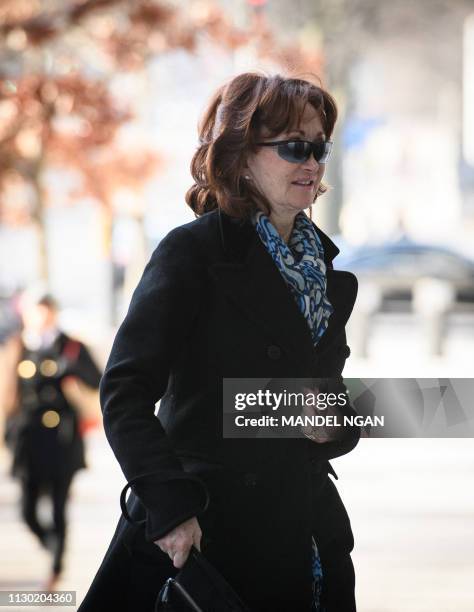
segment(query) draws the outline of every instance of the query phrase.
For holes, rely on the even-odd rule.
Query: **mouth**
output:
[[[294,181],[290,184],[309,190],[313,188],[314,184],[314,180],[302,180],[300,181]]]

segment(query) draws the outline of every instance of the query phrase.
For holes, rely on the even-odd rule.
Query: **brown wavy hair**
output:
[[[293,77],[286,77],[279,74],[267,75],[263,72],[246,72],[235,77],[218,88],[204,112],[198,126],[200,143],[191,161],[191,173],[195,182],[186,193],[185,200],[197,217],[218,207],[233,217],[245,217],[258,207],[269,214],[271,209],[267,198],[254,186],[242,178],[242,172],[249,152],[256,152],[263,126],[272,138],[282,132],[299,126],[306,104],[310,103],[319,113],[326,139],[331,137],[337,117],[337,108],[334,98],[320,86],[310,80]],[[314,198],[326,192],[327,188],[322,182]]]

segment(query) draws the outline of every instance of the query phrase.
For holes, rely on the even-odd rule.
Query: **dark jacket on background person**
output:
[[[17,477],[35,481],[41,484],[56,478],[70,480],[76,471],[85,467],[84,448],[79,426],[79,416],[76,408],[70,404],[61,387],[62,381],[69,376],[74,376],[92,388],[98,389],[101,374],[84,344],[70,337],[63,332],[59,332],[51,345],[33,350],[23,345],[20,359],[18,383],[18,410],[9,419],[7,426],[7,442],[13,452],[12,475]]]
[[[121,517],[107,553],[79,611],[84,612],[105,610],[152,610],[155,597],[166,578],[177,573],[170,559],[153,542],[187,519],[196,515],[203,531],[202,552],[225,577],[254,612],[309,611],[311,606],[311,535],[316,538],[325,574],[323,598],[327,612],[354,612],[354,573],[350,558],[353,542],[349,519],[328,472],[336,475],[327,460],[347,453],[359,442],[359,428],[351,429],[343,441],[319,444],[307,439],[229,439],[222,436],[222,378],[279,378],[334,377],[330,384],[342,386],[341,372],[349,352],[344,328],[353,307],[358,283],[351,273],[333,270],[331,262],[339,250],[319,228],[327,266],[327,295],[334,309],[325,334],[314,348],[309,327],[286,284],[250,221],[233,218],[220,211],[213,211],[170,232],[156,248],[133,295],[129,310],[117,333],[101,384],[101,400],[106,434],[128,482],[139,477],[127,504],[133,519],[147,518],[145,525],[131,525]],[[158,419],[154,413],[155,404],[161,397]]]

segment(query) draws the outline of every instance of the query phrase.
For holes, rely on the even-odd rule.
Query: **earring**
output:
[[[248,175],[245,175],[244,178],[249,180],[252,178]]]

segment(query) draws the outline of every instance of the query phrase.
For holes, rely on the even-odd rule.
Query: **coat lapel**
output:
[[[339,335],[344,328],[348,320],[353,308],[357,294],[358,286],[356,277],[350,272],[335,270],[330,267],[327,271],[327,296],[334,309],[328,320],[328,326],[325,332],[314,349],[315,352],[318,356],[325,352],[331,345],[332,341]]]
[[[331,270],[331,260],[339,251],[332,241],[318,228],[316,229],[322,241],[327,265],[328,297],[334,309],[328,321],[328,327],[315,349],[313,345],[310,330],[291,293],[273,260],[257,234],[250,221],[239,220],[220,212],[220,230],[226,257],[225,261],[213,263],[209,269],[211,274],[227,296],[277,344],[295,361],[299,364],[307,359],[312,360],[329,345],[332,338],[342,329],[350,314],[355,298],[357,284],[353,274]]]

